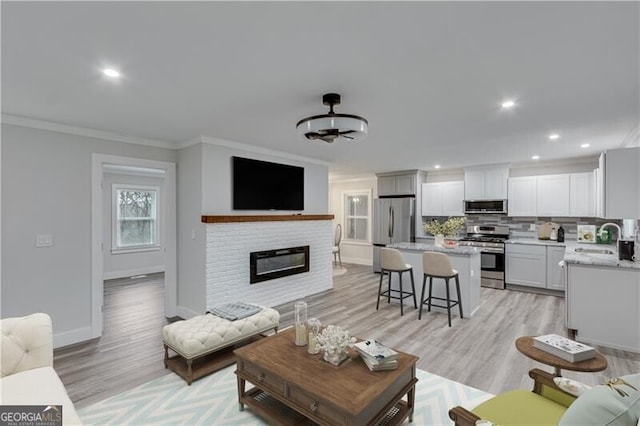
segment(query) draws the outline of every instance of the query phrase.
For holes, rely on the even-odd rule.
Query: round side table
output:
[[[596,350],[596,354],[595,358],[574,363],[555,356],[539,349],[533,347],[533,336],[524,336],[518,338],[515,343],[517,350],[526,356],[538,362],[554,367],[554,375],[561,376],[561,369],[582,372],[598,372],[606,369],[608,364],[603,355]]]

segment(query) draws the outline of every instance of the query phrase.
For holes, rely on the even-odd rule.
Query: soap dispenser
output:
[[[565,232],[562,226],[561,225],[558,229],[557,234],[557,242],[564,242],[565,238]]]

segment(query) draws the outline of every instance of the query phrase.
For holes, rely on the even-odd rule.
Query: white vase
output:
[[[439,247],[443,247],[444,245],[444,240],[445,242],[444,235],[442,234],[436,234],[435,237],[435,246]]]

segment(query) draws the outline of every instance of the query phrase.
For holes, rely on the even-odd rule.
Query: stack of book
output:
[[[596,352],[594,348],[561,336],[554,334],[533,337],[533,347],[541,350],[570,362],[578,362],[590,359],[596,357]]]
[[[361,357],[367,366],[372,371],[389,370],[398,369],[398,360],[397,362],[398,353],[392,349],[372,339],[367,339],[354,344],[354,347]]]

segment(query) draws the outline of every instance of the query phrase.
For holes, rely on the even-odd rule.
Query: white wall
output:
[[[104,174],[103,183],[103,240],[105,245],[103,252],[104,257],[103,272],[104,279],[111,279],[164,271],[164,231],[162,227],[164,219],[162,213],[159,217],[161,226],[158,243],[160,249],[153,251],[146,251],[130,253],[120,253],[112,254],[111,249],[113,245],[112,238],[112,221],[113,211],[112,188],[113,184],[122,184],[152,186],[159,187],[159,202],[158,208],[161,213],[165,205],[164,178],[141,176],[108,172]]]
[[[260,214],[292,214],[298,212],[268,211],[237,211],[232,209],[232,188],[231,157],[236,156],[304,167],[304,210],[300,213],[309,214],[326,214],[328,210],[327,198],[328,188],[328,166],[282,157],[272,154],[256,153],[239,149],[205,143],[202,147],[203,177],[202,187],[203,191],[203,213],[210,215],[239,214],[243,215]]]
[[[205,266],[205,225],[201,222],[203,193],[202,188],[203,177],[202,143],[178,150],[178,163],[177,172],[178,188],[177,192],[178,200],[178,290],[177,299],[178,315],[185,318],[204,313],[206,309]]]
[[[356,179],[336,180],[330,182],[329,199],[329,213],[335,215],[334,226],[339,223],[344,228],[343,193],[346,191],[357,191],[361,190],[370,191],[372,195],[371,203],[377,196],[377,179],[375,175],[368,177],[364,177]],[[372,241],[366,244],[350,242],[343,240],[341,244],[341,255],[343,262],[367,265],[372,265],[373,254]],[[372,228],[369,234],[373,237],[372,232]]]
[[[111,141],[107,140],[3,124],[2,129],[2,261],[2,317],[22,316],[35,312],[46,312],[52,317],[54,329],[54,345],[59,346],[85,340],[91,333],[91,153],[101,153],[162,161],[175,162],[176,154],[174,150]],[[53,247],[35,248],[36,234],[52,234]]]

